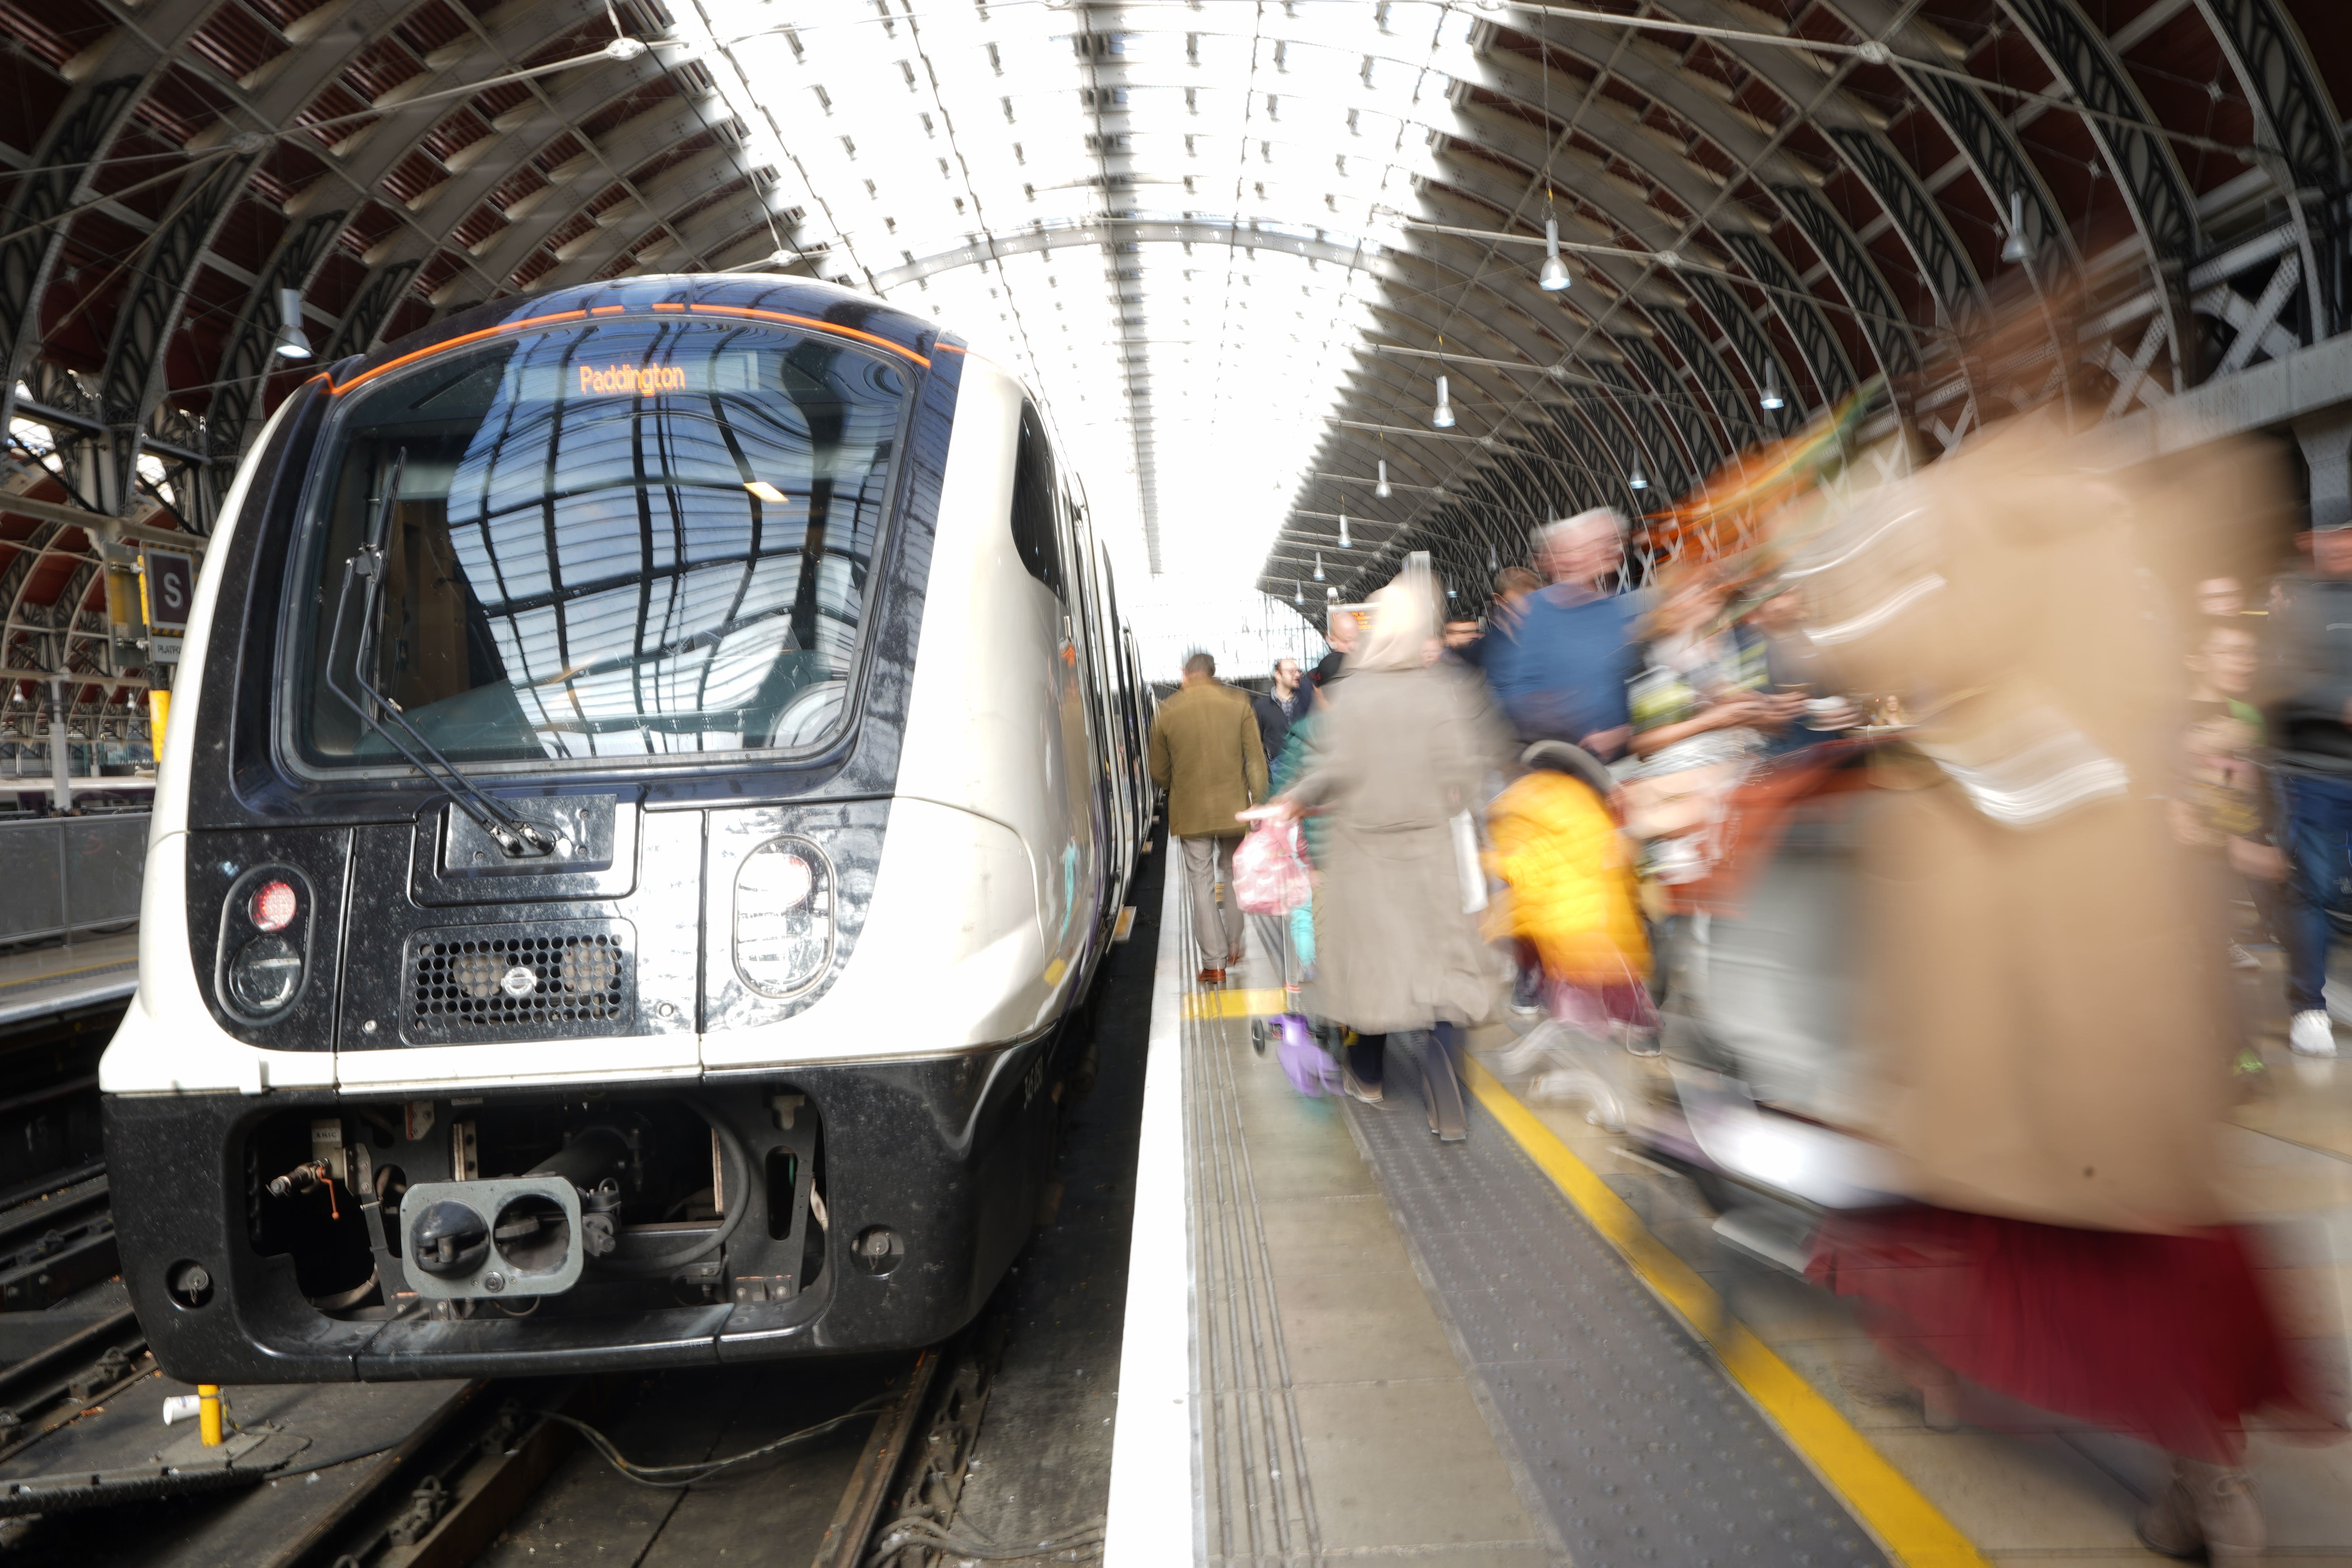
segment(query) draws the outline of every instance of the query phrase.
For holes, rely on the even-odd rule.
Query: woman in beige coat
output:
[[[2135,536],[2166,529],[2181,503],[2176,492],[2125,484],[2049,424],[2021,421],[1861,503],[1793,563],[1811,610],[1810,632],[1863,691],[1896,697],[1916,721],[1904,748],[1874,758],[1881,783],[1862,858],[1860,1030],[1884,1076],[1883,1137],[1900,1162],[1910,1207],[1827,1223],[1813,1262],[1814,1276],[1862,1304],[1864,1323],[1926,1395],[1930,1426],[1950,1425],[1959,1376],[2038,1406],[2151,1440],[2178,1457],[2174,1479],[2141,1528],[2158,1550],[2238,1563],[2260,1552],[2263,1526],[2242,1468],[2242,1415],[2292,1392],[2279,1333],[2218,1193],[2217,1145],[2231,1055],[2218,959],[2161,811],[2179,694],[2135,550]]]
[[[1461,1136],[1459,1093],[1451,1061],[1453,1026],[1482,1021],[1494,1003],[1495,971],[1465,901],[1465,876],[1454,818],[1479,810],[1481,784],[1505,755],[1506,741],[1482,683],[1454,666],[1431,663],[1439,625],[1430,594],[1402,579],[1373,595],[1371,626],[1348,658],[1344,679],[1326,689],[1330,701],[1307,769],[1275,804],[1289,812],[1318,808],[1323,815],[1314,1007],[1359,1036],[1349,1053],[1349,1092],[1370,1103],[1381,1103],[1386,1037],[1400,1031],[1434,1031],[1439,1047],[1423,1052],[1433,1130],[1448,1139]]]

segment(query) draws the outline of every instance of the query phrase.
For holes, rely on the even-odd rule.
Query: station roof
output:
[[[9,91],[0,100],[0,327],[9,342],[14,492],[199,534],[258,421],[314,368],[489,298],[635,273],[773,268],[843,280],[936,318],[1003,359],[1042,395],[1129,572],[1255,586],[1316,618],[1426,547],[1466,593],[1546,518],[1595,503],[1639,513],[1883,374],[1927,440],[1956,442],[2009,396],[1953,351],[2003,290],[2088,292],[2086,357],[2107,369],[2118,416],[2318,343],[2347,324],[2345,94],[2352,89],[2352,15],[2322,0],[1616,0],[1550,6],[1471,0],[19,0],[0,9]],[[139,675],[104,639],[102,590],[89,532],[0,505],[0,676],[71,667],[92,698]],[[280,289],[298,289],[309,361],[281,356]],[[1540,287],[1546,222],[1556,225],[1567,288]],[[1453,426],[1433,426],[1443,375]]]

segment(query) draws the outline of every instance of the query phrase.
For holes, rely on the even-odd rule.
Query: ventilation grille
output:
[[[635,984],[627,926],[614,921],[567,921],[531,925],[445,928],[414,932],[408,942],[403,1037],[414,1042],[445,1043],[600,1036],[634,1032],[635,1018]]]

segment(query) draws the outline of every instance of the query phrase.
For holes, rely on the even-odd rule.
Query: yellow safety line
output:
[[[1988,1561],[1958,1529],[1798,1373],[1744,1326],[1725,1317],[1718,1296],[1688,1265],[1652,1234],[1631,1208],[1497,1079],[1475,1061],[1468,1061],[1465,1076],[1476,1098],[1643,1279],[1712,1345],[1724,1367],[1897,1559],[1911,1568],[1990,1568]]]
[[[1182,1016],[1188,1020],[1272,1016],[1286,1011],[1286,992],[1279,988],[1220,990],[1192,992],[1182,997]]]

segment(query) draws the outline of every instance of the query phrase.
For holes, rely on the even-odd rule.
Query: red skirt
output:
[[[2282,1333],[2238,1231],[2225,1227],[2171,1237],[2081,1229],[1914,1205],[1896,1210],[1832,1217],[1822,1227],[1808,1270],[1812,1279],[1862,1304],[1862,1323],[1900,1364],[1923,1353],[1961,1376],[2030,1405],[2149,1440],[2174,1454],[2235,1463],[2242,1447],[2242,1416],[2265,1405],[2299,1402]]]

